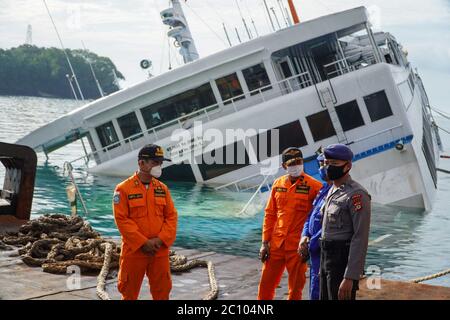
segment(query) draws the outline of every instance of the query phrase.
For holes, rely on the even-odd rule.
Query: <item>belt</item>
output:
[[[320,239],[321,249],[327,250],[328,249],[336,249],[345,248],[350,246],[351,240],[326,240]]]

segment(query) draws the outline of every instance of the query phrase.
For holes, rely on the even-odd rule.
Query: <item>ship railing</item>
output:
[[[364,67],[371,65],[375,63],[375,57],[373,53],[367,54],[369,53],[360,52],[362,53],[357,53],[330,63],[323,65],[324,70],[327,75],[327,78],[331,78],[355,71]],[[358,56],[362,57],[353,63],[348,60],[352,59]],[[327,72],[332,68],[333,66],[333,71]]]
[[[256,201],[257,197],[257,196],[261,194],[264,187],[267,191],[269,191],[275,178],[275,176],[271,175],[266,175],[263,180],[258,186],[255,191],[239,213],[239,215],[243,215],[247,213],[248,212],[251,205]],[[259,207],[253,212],[257,213],[263,208],[264,204],[264,199],[260,199]]]
[[[400,152],[406,150],[405,145],[411,141],[412,136],[411,134],[407,135],[403,124],[397,124],[397,125],[381,130],[360,138],[354,140],[347,143],[347,145],[357,145],[356,148],[365,150],[357,155],[356,160],[387,150],[394,148]]]
[[[276,179],[276,174],[269,174],[258,173],[224,184],[215,188],[215,190],[224,190],[224,189],[237,192],[245,192],[252,191],[252,195],[242,208],[237,214],[241,216],[245,214],[249,214],[250,210],[254,214],[260,212],[264,205],[266,199],[263,197],[259,197],[259,203],[256,203],[258,199],[258,195],[262,196],[261,195],[266,192],[270,191],[274,180]],[[260,181],[255,184],[256,180],[260,180]]]
[[[273,84],[270,84],[214,104],[156,126],[123,139],[114,142],[102,148],[71,161],[73,163],[82,160],[89,166],[89,161],[94,159],[97,164],[110,160],[124,153],[138,149],[148,143],[152,143],[160,139],[170,136],[176,127],[187,130],[194,126],[193,120],[209,122],[230,113],[238,112],[244,109],[302,89],[313,85],[314,84],[308,72],[304,72],[284,79]]]
[[[219,186],[215,187],[215,190],[220,190],[227,189],[233,191],[241,192],[245,192],[251,190],[260,189],[261,185],[265,183],[271,184],[278,172],[281,167],[279,167],[274,170],[272,169],[268,172],[261,171],[257,173],[247,176]],[[272,180],[268,179],[272,176]]]
[[[248,181],[257,180],[257,178],[263,178],[264,181],[264,176],[260,173],[259,173],[244,177],[228,183],[215,187],[215,190],[222,190],[226,189],[231,190],[238,192],[242,192],[247,191],[256,187],[261,183],[253,184],[245,183],[245,181]]]

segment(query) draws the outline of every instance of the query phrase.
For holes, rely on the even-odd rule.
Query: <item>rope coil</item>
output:
[[[68,216],[60,214],[50,215],[46,214],[21,226],[18,232],[12,232],[0,237],[0,250],[13,250],[12,246],[19,247],[18,252],[23,262],[29,266],[36,267],[41,267],[44,272],[59,274],[66,274],[69,266],[79,266],[81,273],[98,272],[96,294],[101,300],[111,300],[106,290],[106,280],[110,270],[119,268],[120,247],[116,243],[104,239],[89,223],[78,216]],[[171,272],[185,272],[196,267],[208,267],[210,291],[203,299],[208,300],[216,299],[218,295],[218,288],[213,265],[211,261],[197,260],[188,261],[186,257],[171,251],[169,256]]]

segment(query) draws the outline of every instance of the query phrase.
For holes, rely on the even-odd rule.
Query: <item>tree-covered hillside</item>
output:
[[[70,98],[74,98],[69,82],[66,75],[71,75],[69,66],[62,50],[57,48],[41,48],[29,45],[22,45],[18,47],[5,50],[0,49],[0,95],[16,95]],[[110,59],[85,50],[70,50],[66,50],[76,75],[85,99],[97,99],[100,95],[88,62],[90,61],[102,89],[107,94],[117,91],[119,87],[115,80],[112,69],[119,79],[124,79],[123,75],[117,70],[114,64]],[[76,88],[73,80],[74,89]]]

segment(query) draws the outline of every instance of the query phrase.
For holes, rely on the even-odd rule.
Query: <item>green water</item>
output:
[[[369,247],[366,266],[375,265],[379,267],[386,278],[405,280],[450,268],[450,217],[449,213],[450,175],[439,174],[439,189],[433,211],[429,213],[413,210],[379,206],[374,206],[370,238],[372,240],[385,235],[390,235],[384,240]],[[180,246],[253,257],[257,256],[260,243],[263,212],[260,208],[249,215],[241,218],[238,213],[251,195],[217,191],[208,187],[186,183],[168,183],[179,214],[179,219],[176,245]],[[76,102],[67,100],[19,97],[0,97],[0,141],[14,142],[21,136],[77,107]],[[82,150],[81,144],[75,143],[52,153],[48,162],[40,153],[32,212],[33,218],[44,213],[69,212],[65,191],[68,180],[63,174],[63,162],[80,157]],[[74,171],[75,178],[85,199],[89,212],[88,219],[96,229],[106,235],[118,235],[111,212],[111,198],[114,187],[122,179],[96,176],[84,172],[81,164]],[[450,286],[450,275],[427,283]],[[450,169],[450,161],[442,160],[440,167]],[[442,119],[440,125],[450,128],[450,123]],[[0,168],[0,180],[5,172]],[[449,137],[443,135],[444,141]]]

